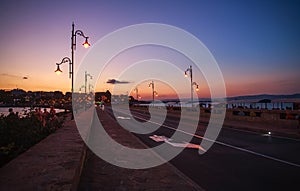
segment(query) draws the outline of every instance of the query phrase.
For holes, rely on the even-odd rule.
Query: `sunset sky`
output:
[[[63,73],[59,76],[54,73],[56,63],[66,56],[71,57],[71,25],[74,20],[76,29],[80,29],[87,35],[92,46],[88,49],[82,48],[83,38],[77,36],[77,45],[75,53],[75,70],[96,42],[106,35],[120,28],[135,24],[146,23],[161,23],[175,26],[187,31],[201,40],[214,56],[223,74],[226,86],[227,96],[258,94],[287,94],[300,93],[300,2],[294,1],[221,1],[206,1],[202,0],[194,1],[157,0],[145,1],[100,1],[78,1],[54,0],[50,1],[28,0],[21,1],[15,0],[0,0],[0,21],[1,31],[0,40],[2,45],[0,49],[0,89],[10,90],[16,88],[35,91],[70,91],[71,82],[68,76],[68,64],[62,64]],[[108,79],[117,79],[118,64],[112,64],[111,68],[101,77],[91,71],[87,72],[94,76],[93,81],[97,80],[96,91],[104,91],[113,89],[113,84],[106,83]],[[200,71],[194,71],[194,79],[200,86],[199,97],[209,97],[209,89]],[[147,47],[127,54],[135,54],[135,58],[154,58],[160,51],[154,50],[147,56]],[[148,85],[150,81],[146,79],[143,83],[139,84],[139,92],[142,97],[150,97]],[[157,87],[160,96],[167,97],[175,92],[158,82]],[[135,87],[129,87],[132,80],[128,80],[128,84],[120,88],[118,93],[128,93]],[[123,65],[128,66],[132,60],[124,54]],[[186,62],[178,67],[184,71],[190,64]],[[184,86],[186,83],[176,82],[177,86]],[[188,98],[189,92],[187,87],[187,91],[183,92]],[[142,72],[136,75],[143,75]]]

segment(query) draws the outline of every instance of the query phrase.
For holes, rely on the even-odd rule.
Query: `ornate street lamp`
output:
[[[75,32],[75,27],[74,23],[72,23],[71,46],[71,59],[68,57],[63,58],[61,62],[60,63],[56,63],[57,67],[58,68],[54,71],[58,74],[62,73],[62,71],[59,66],[64,63],[69,63],[69,78],[71,78],[71,92],[74,93],[74,51],[76,48],[76,36],[78,35],[83,37],[84,39],[85,37],[85,41],[82,45],[86,48],[88,48],[90,45],[88,41],[88,38],[90,37],[85,36],[83,32],[80,30],[76,30]]]
[[[185,74],[185,77],[189,77],[188,76],[187,72],[189,72],[189,74],[191,81],[190,79],[191,83],[191,102],[193,107],[193,86],[196,86],[196,91],[199,91],[199,85],[195,82],[193,82],[193,80],[192,67],[190,64],[190,67],[186,70],[184,74]]]
[[[134,90],[136,93],[136,99],[137,101],[140,97],[138,92],[138,88],[137,86]]]
[[[151,84],[150,82],[148,86],[149,88],[152,87],[152,103],[154,107],[154,96],[156,96],[157,98],[158,94],[154,89],[154,81],[151,82]]]
[[[60,63],[56,63],[57,67],[57,70],[56,68],[55,73],[59,74],[58,75],[62,73],[62,70],[60,69],[60,65],[64,63],[69,63],[69,78],[71,78],[73,74],[73,68],[72,66],[73,64],[70,58],[68,57],[64,57]]]

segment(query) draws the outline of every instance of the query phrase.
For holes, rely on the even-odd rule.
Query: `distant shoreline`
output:
[[[50,105],[0,105],[0,108],[10,108],[8,107],[17,108],[49,108],[52,106]],[[66,108],[60,107],[55,107],[54,105],[54,108],[59,109],[64,109]]]

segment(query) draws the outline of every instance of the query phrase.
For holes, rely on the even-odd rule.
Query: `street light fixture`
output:
[[[138,89],[137,86],[134,90],[136,93],[136,98],[138,101],[139,98]]]
[[[89,45],[88,40],[89,37],[85,37],[86,39],[84,43],[82,45],[86,48],[90,47],[90,43]]]
[[[56,74],[59,75],[63,72],[62,71],[59,66],[60,65],[57,65],[57,69],[55,71]]]
[[[56,63],[57,67],[57,70],[56,68],[55,73],[59,75],[60,73],[61,75],[62,71],[60,68],[60,65],[64,63],[69,63],[69,77],[70,79],[73,73],[72,66],[73,65],[71,59],[68,57],[64,57],[60,63]]]
[[[192,85],[196,86],[196,91],[199,91],[199,85],[195,82],[194,81]]]
[[[91,84],[89,84],[89,92],[92,93],[91,90],[92,89],[95,87]]]
[[[152,103],[154,107],[154,96],[156,96],[157,98],[158,94],[154,89],[154,82],[153,80],[150,84],[149,82],[149,86],[148,84],[149,88],[152,87]]]
[[[73,21],[72,25],[71,48],[71,59],[68,57],[63,58],[61,62],[62,63],[56,63],[57,67],[58,68],[54,71],[58,74],[62,73],[62,71],[59,66],[64,63],[69,63],[69,78],[71,78],[71,92],[74,93],[74,57],[74,51],[76,48],[76,36],[78,35],[83,37],[84,39],[85,37],[85,41],[82,45],[86,48],[88,48],[90,45],[88,41],[88,38],[90,37],[85,36],[83,32],[80,30],[76,30],[75,32],[75,26]]]
[[[79,92],[81,95],[82,91],[82,88],[84,88],[84,85],[83,85],[79,88]]]
[[[92,79],[92,75],[88,73],[87,72],[86,70],[85,73],[85,95],[87,92],[87,77],[91,77],[89,78]],[[89,89],[90,89],[90,88],[89,87]]]
[[[191,84],[191,101],[193,107],[193,86],[196,86],[196,91],[199,91],[199,85],[195,82],[193,82],[193,80],[192,67],[190,64],[190,66],[184,73],[186,78],[187,76],[188,78],[188,73],[186,72],[190,72],[189,73]]]

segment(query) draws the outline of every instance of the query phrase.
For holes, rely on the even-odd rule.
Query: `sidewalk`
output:
[[[272,136],[277,136],[290,138],[299,139],[300,141],[300,129],[298,128],[289,128],[279,127],[275,127],[270,124],[266,124],[243,121],[225,120],[223,127],[233,128],[236,129],[240,129],[255,132],[264,134],[268,134],[270,132]]]
[[[254,122],[249,121],[237,120],[231,120],[225,119],[224,121],[223,128],[231,128],[239,130],[245,130],[250,132],[254,132],[263,134],[267,134],[270,132],[272,136],[277,136],[289,138],[298,139],[300,140],[300,129],[298,128],[289,128],[279,127],[275,127],[271,124]],[[201,117],[200,122],[207,124],[208,124],[209,120],[209,118]]]
[[[96,190],[102,190],[106,191],[114,190],[123,191],[128,190],[132,191],[145,190],[196,190],[204,190],[170,164],[168,163],[152,168],[146,169],[140,169],[136,170],[123,168],[115,166],[105,161],[98,157],[90,151],[88,151],[88,155],[85,167],[84,167],[79,186],[79,190],[83,191]],[[127,146],[127,147],[140,149],[147,148],[138,138],[121,127],[119,125],[114,119],[105,112],[99,112],[99,117],[101,122],[107,133],[120,143]]]
[[[229,119],[225,118],[223,125],[223,128],[231,128],[239,130],[243,130],[265,134],[268,134],[270,131],[272,136],[277,136],[291,138],[300,140],[300,129],[295,126],[296,127],[286,126],[280,126],[273,124],[269,122],[268,123],[263,121],[261,122],[250,121],[244,120],[239,120]],[[210,118],[203,115],[201,115],[200,118],[200,122],[205,124],[207,125],[209,121]],[[168,114],[169,115],[175,117],[180,117],[180,111],[173,111]],[[142,110],[146,108],[134,108],[138,111],[144,111]],[[273,122],[276,123],[276,121]]]

